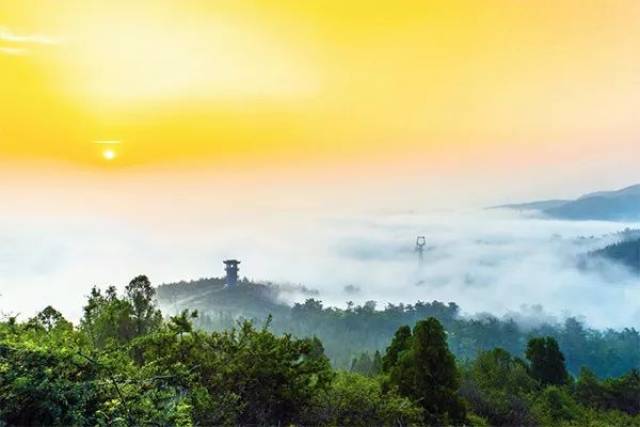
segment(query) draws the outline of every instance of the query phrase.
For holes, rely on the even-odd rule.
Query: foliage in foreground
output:
[[[354,359],[351,373],[332,369],[319,339],[271,333],[269,320],[262,328],[246,321],[227,331],[207,332],[193,328],[196,313],[185,312],[165,320],[154,304],[154,290],[145,276],[138,276],[127,286],[123,296],[112,289],[91,291],[80,324],[75,327],[50,306],[25,323],[12,318],[0,323],[0,425],[81,425],[104,426],[149,425],[169,426],[218,425],[394,425],[598,426],[621,425],[640,426],[640,375],[635,369],[620,377],[601,380],[586,368],[574,379],[567,373],[564,356],[556,340],[549,337],[530,339],[525,361],[500,348],[480,353],[477,358],[457,364],[448,344],[447,331],[433,316],[399,328],[383,354],[361,354]]]
[[[359,375],[333,372],[319,340],[312,338],[298,339],[286,334],[277,336],[268,330],[268,324],[259,329],[247,321],[228,331],[209,333],[193,329],[192,320],[197,314],[184,312],[163,322],[153,303],[153,293],[146,278],[142,276],[132,280],[123,297],[110,288],[105,293],[92,289],[80,326],[76,328],[51,307],[25,323],[19,323],[12,319],[0,325],[0,425],[265,425],[269,424],[380,425],[404,425],[421,422],[421,410],[410,400],[392,392],[383,393],[380,381]]]

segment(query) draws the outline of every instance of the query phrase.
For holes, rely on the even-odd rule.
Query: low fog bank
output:
[[[114,284],[121,288],[136,274],[147,274],[155,284],[223,275],[223,258],[241,259],[241,275],[256,280],[298,284],[318,290],[325,304],[344,306],[346,301],[360,303],[375,299],[379,304],[438,300],[457,303],[466,315],[511,315],[526,325],[574,315],[596,328],[640,326],[640,310],[633,302],[640,298],[640,279],[615,264],[600,262],[592,268],[578,268],[577,256],[615,241],[613,233],[633,224],[559,221],[526,216],[504,211],[478,211],[423,213],[387,213],[329,216],[308,212],[264,210],[237,212],[201,212],[196,216],[185,213],[165,218],[159,213],[146,219],[117,220],[98,215],[51,218],[45,221],[38,217],[4,217],[0,230],[0,311],[29,316],[49,304],[56,306],[70,319],[79,319],[84,299],[92,285],[104,286]],[[423,263],[419,263],[414,247],[417,235],[426,235],[427,242]]]

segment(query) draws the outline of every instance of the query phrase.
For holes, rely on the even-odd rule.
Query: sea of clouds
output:
[[[377,212],[329,214],[306,210],[284,209],[211,209],[204,206],[200,209],[189,207],[150,211],[131,216],[94,211],[89,215],[4,214],[0,227],[0,312],[28,317],[51,303],[74,321],[81,316],[83,302],[92,285],[123,287],[134,275],[147,274],[155,284],[224,275],[222,259],[235,258],[241,259],[241,274],[255,280],[300,284],[319,291],[319,298],[327,304],[344,306],[347,300],[359,303],[375,299],[381,308],[386,303],[430,301],[456,302],[465,314],[491,313],[498,316],[511,314],[528,323],[574,315],[599,328],[640,327],[640,308],[634,302],[640,300],[640,279],[619,266],[605,261],[587,268],[580,267],[580,256],[618,239],[613,233],[635,224],[552,220],[515,212],[495,210],[420,212]],[[423,263],[419,262],[414,243],[417,235],[426,235],[427,243]],[[304,299],[304,295],[293,295],[292,300]]]

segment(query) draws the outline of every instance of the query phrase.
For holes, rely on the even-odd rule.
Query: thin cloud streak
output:
[[[61,43],[61,38],[53,37],[41,34],[18,34],[6,27],[0,27],[0,41],[11,43],[24,44],[51,45],[56,45]]]
[[[2,54],[14,56],[21,56],[28,55],[30,51],[29,50],[25,48],[5,47],[0,47],[0,54]]]
[[[15,56],[24,56],[28,55],[33,51],[28,47],[33,46],[52,46],[62,44],[62,39],[38,33],[34,34],[19,34],[4,26],[0,26],[0,43],[9,44],[9,46],[5,45],[0,45],[0,54]]]

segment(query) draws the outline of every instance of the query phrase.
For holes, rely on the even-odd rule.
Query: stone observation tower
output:
[[[228,287],[233,287],[237,286],[238,274],[240,261],[232,259],[224,261],[226,274],[225,285]]]

